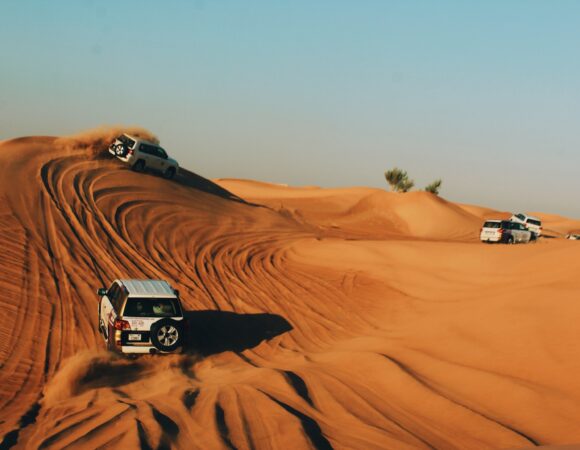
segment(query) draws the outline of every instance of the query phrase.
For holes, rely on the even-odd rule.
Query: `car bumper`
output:
[[[119,352],[126,354],[140,354],[159,353],[160,351],[153,346],[144,346],[128,345],[124,345],[119,348]]]
[[[135,159],[133,154],[129,154],[125,156],[118,156],[113,149],[109,148],[108,152],[120,160],[124,162],[126,162],[130,163]]]

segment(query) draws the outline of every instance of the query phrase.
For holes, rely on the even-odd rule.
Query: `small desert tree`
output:
[[[407,172],[402,170],[395,167],[394,169],[385,172],[385,177],[392,190],[396,192],[408,192],[414,185],[413,180],[409,180]]]
[[[399,192],[407,192],[413,188],[414,186],[414,181],[412,180],[405,179],[399,184],[398,188]]]
[[[437,179],[439,180],[436,180],[427,186],[425,187],[425,191],[432,193],[436,195],[439,195],[439,191],[442,184],[442,180],[441,179]]]

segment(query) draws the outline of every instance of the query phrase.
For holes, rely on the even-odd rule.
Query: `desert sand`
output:
[[[580,443],[580,276],[580,243],[560,238],[564,233],[580,229],[580,221],[543,214],[544,226],[554,238],[527,245],[483,245],[477,239],[483,219],[510,216],[508,212],[454,203],[425,192],[398,194],[370,188],[296,188],[247,180],[209,180],[188,169],[174,181],[132,172],[103,151],[119,130],[104,129],[69,137],[29,137],[0,142],[0,337],[0,439],[4,448],[285,449],[500,449]],[[117,278],[155,278],[168,280],[181,294],[192,332],[183,354],[125,359],[106,352],[97,328],[97,289]]]

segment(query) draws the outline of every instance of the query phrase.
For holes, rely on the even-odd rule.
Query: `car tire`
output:
[[[127,152],[128,151],[126,146],[122,144],[118,144],[114,146],[114,151],[116,156],[118,157],[122,157],[126,156]]]
[[[175,167],[168,167],[170,168],[166,169],[162,176],[166,179],[172,179],[174,178],[176,174],[176,170]]]
[[[150,333],[151,341],[154,347],[163,352],[170,352],[175,350],[182,345],[183,339],[183,328],[180,322],[170,319],[163,319],[156,322],[151,326]]]
[[[132,170],[136,172],[144,172],[145,170],[146,165],[144,160],[140,159],[132,166]]]
[[[509,236],[507,239],[507,244],[511,244],[510,245],[515,243],[513,236]]]

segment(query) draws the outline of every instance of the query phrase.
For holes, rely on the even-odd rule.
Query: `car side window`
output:
[[[160,158],[167,159],[167,154],[163,148],[159,147],[158,146],[157,151],[158,155]]]
[[[141,143],[139,148],[141,152],[148,154],[152,154],[153,153],[151,148],[149,145]]]

